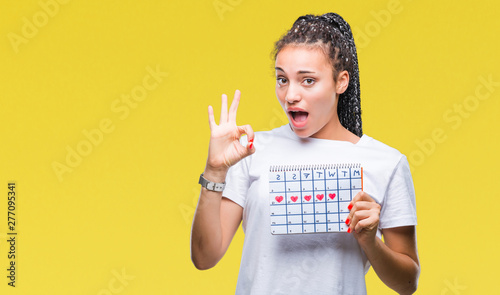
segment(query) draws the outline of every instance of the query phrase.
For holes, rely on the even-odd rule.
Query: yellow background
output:
[[[270,54],[273,44],[298,16],[308,13],[338,12],[354,28],[360,64],[363,119],[365,133],[400,150],[410,158],[417,197],[418,244],[422,270],[417,294],[492,294],[498,291],[498,194],[495,183],[498,179],[498,123],[500,92],[498,84],[487,92],[479,78],[500,82],[499,3],[494,1],[273,1],[254,0],[186,1],[67,1],[44,20],[42,4],[52,1],[4,1],[0,1],[0,188],[0,294],[234,294],[244,234],[240,230],[223,260],[213,270],[197,271],[191,263],[189,249],[190,227],[199,189],[197,180],[205,165],[209,134],[206,106],[213,104],[218,116],[222,92],[232,97],[235,89],[243,91],[237,123],[253,125],[254,130],[267,130],[287,123],[274,94],[274,73]],[[17,287],[7,287],[7,183],[12,180],[17,183]],[[83,132],[95,130],[104,118],[113,128],[72,168],[59,179],[53,168],[54,162],[66,165],[67,147],[74,150],[88,142]],[[169,74],[125,115],[113,109],[115,102],[142,85],[148,75],[148,67]],[[369,294],[391,294],[371,270],[367,276]],[[28,35],[23,31],[26,21],[42,25]],[[130,277],[123,282],[116,277],[123,271]],[[454,107],[468,107],[460,116]],[[476,90],[481,95],[490,97],[479,101]],[[13,38],[26,38],[16,45]]]

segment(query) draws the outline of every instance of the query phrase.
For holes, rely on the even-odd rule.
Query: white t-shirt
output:
[[[366,294],[365,275],[371,265],[352,234],[344,233],[323,233],[280,235],[272,235],[270,230],[269,185],[269,167],[275,165],[360,163],[363,168],[363,190],[381,205],[379,228],[387,228],[411,225],[416,225],[416,209],[414,188],[408,162],[405,156],[398,151],[366,135],[362,136],[358,143],[354,144],[350,142],[310,138],[302,139],[295,134],[287,124],[270,131],[256,132],[254,143],[256,152],[237,163],[229,169],[226,179],[226,187],[222,195],[243,207],[243,218],[242,225],[245,237],[236,294]],[[246,144],[244,137],[242,144]],[[382,236],[379,229],[378,236]]]

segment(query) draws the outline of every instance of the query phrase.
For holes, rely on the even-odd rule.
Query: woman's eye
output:
[[[314,79],[308,78],[304,80],[305,84],[307,85],[311,85],[315,82]]]
[[[283,85],[284,83],[285,85],[287,81],[286,78],[278,77],[277,80],[278,84]]]

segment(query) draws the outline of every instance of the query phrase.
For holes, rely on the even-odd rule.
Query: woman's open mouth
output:
[[[305,126],[306,123],[308,118],[308,112],[302,111],[288,111],[291,123],[297,128],[301,128]]]

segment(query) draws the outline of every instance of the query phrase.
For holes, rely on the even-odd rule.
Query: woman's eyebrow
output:
[[[303,71],[299,71],[296,73],[301,74],[316,73],[311,71],[301,70]],[[278,67],[275,67],[275,69],[280,71],[285,72],[282,68]]]

